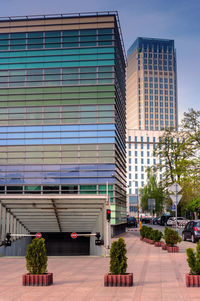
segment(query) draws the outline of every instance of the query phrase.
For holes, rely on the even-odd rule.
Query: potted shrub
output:
[[[187,257],[187,261],[190,268],[190,273],[187,273],[185,276],[186,282],[186,286],[200,286],[200,242],[199,240],[196,246],[196,253],[195,253],[193,248],[188,248],[186,251]]]
[[[107,273],[104,277],[104,286],[132,286],[133,284],[133,273],[126,273],[127,267],[127,259],[126,255],[127,251],[125,242],[123,238],[119,238],[119,239],[113,242],[111,246],[110,253],[110,273]]]
[[[179,247],[175,245],[180,242],[181,242],[181,238],[178,233],[178,232],[174,230],[167,227],[165,227],[164,235],[164,239],[166,244],[166,249],[167,247],[168,252],[179,252]]]
[[[154,244],[156,247],[160,247],[161,245],[161,239],[163,236],[162,232],[158,230],[154,230],[153,235]]]
[[[142,226],[142,228],[140,230],[140,240],[144,240],[146,232],[146,230],[147,226]]]
[[[28,245],[26,256],[25,255],[26,261],[26,266],[27,270],[29,273],[23,275],[23,285],[28,286],[47,286],[53,284],[53,274],[51,273],[47,273],[47,264],[48,258],[46,252],[45,244],[45,240],[43,238],[37,239],[39,238],[34,238],[36,239],[33,239],[31,244]]]
[[[155,243],[154,242],[153,239],[153,230],[154,232],[153,228],[149,227],[147,227],[145,234],[146,234],[147,242],[151,244]]]

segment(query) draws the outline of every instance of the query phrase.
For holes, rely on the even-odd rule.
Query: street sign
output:
[[[76,239],[77,237],[77,233],[73,232],[72,234],[71,232],[71,237],[72,239]]]
[[[177,193],[182,189],[180,185],[176,182],[172,184],[169,188],[169,190],[175,193]]]
[[[155,210],[155,199],[148,199],[148,210],[151,210],[149,211],[153,210],[152,211]]]
[[[176,205],[172,205],[171,208],[172,211],[175,211],[176,209]]]
[[[170,199],[171,198],[173,203],[176,205],[176,198],[177,200],[177,206],[179,202],[182,197],[182,195],[178,194],[176,195],[170,195]]]
[[[40,239],[42,236],[42,234],[40,233],[36,233],[36,238]]]

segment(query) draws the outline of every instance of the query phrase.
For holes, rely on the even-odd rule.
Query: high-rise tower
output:
[[[176,64],[176,53],[173,40],[162,39],[144,38],[139,37],[133,44],[128,51],[127,85],[127,128],[130,129],[153,130],[162,130],[170,127],[177,128],[177,87]]]

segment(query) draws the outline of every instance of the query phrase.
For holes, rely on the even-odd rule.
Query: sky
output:
[[[183,113],[189,110],[189,108],[200,109],[200,17],[200,0],[122,0],[44,0],[0,0],[0,17],[34,15],[70,13],[106,11],[118,11],[126,51],[130,47],[137,37],[161,38],[174,39],[177,53],[177,68],[178,90],[178,102],[179,120],[183,117]]]

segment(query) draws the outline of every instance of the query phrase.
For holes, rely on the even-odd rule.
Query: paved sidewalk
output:
[[[20,258],[4,257],[0,258],[0,270],[1,274],[0,283],[0,301],[63,301],[61,300],[70,301],[128,301],[132,300],[137,301],[175,301],[200,301],[200,288],[187,288],[185,285],[185,273],[189,271],[186,260],[185,252],[185,248],[192,245],[195,249],[195,244],[181,242],[181,252],[176,254],[172,254],[140,241],[138,232],[130,232],[123,235],[127,243],[128,271],[134,273],[134,287],[104,287],[103,281],[104,275],[108,270],[109,264],[109,258],[95,257],[49,257],[48,271],[54,273],[54,285],[47,287],[23,287],[21,278],[23,273],[26,271],[25,266],[25,258]]]

